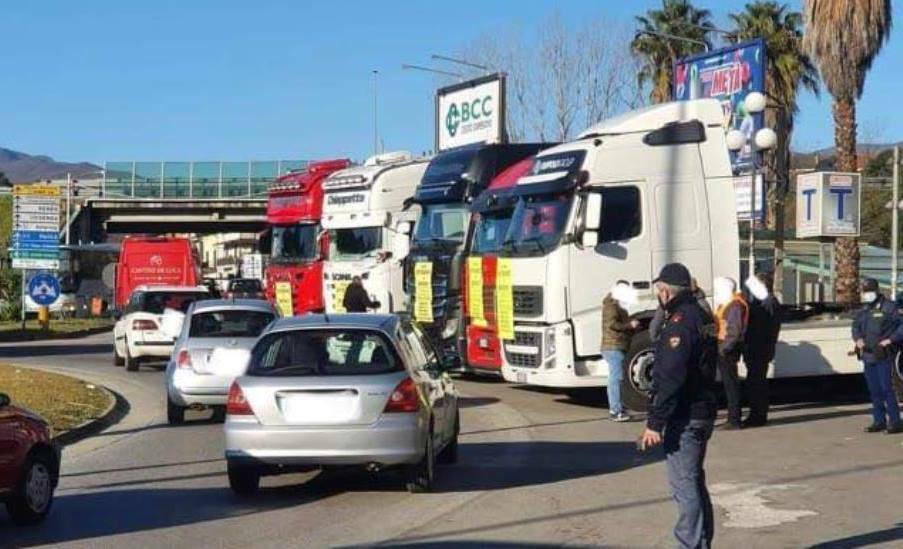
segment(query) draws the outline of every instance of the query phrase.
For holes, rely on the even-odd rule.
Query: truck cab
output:
[[[403,281],[403,263],[410,249],[410,236],[420,208],[408,207],[415,189],[427,167],[428,158],[413,158],[410,152],[400,151],[376,155],[366,160],[364,164],[334,173],[323,184],[325,194],[323,214],[323,227],[329,234],[329,257],[321,281],[326,301],[325,310],[329,313],[346,312],[343,303],[345,292],[353,277],[359,276],[371,299],[380,303],[377,312],[386,313],[405,311],[407,307]]]
[[[461,298],[462,294],[461,278],[467,233],[470,222],[469,204],[474,198],[487,188],[497,174],[514,164],[535,154],[547,146],[543,144],[484,144],[480,143],[445,150],[432,159],[416,191],[414,202],[420,205],[422,212],[414,231],[405,279],[413,315],[436,345],[442,349],[446,357],[455,360],[459,369],[464,366],[460,358],[464,354],[465,340]]]
[[[284,317],[325,310],[322,289],[323,263],[328,244],[320,224],[323,202],[322,181],[332,173],[349,167],[351,163],[347,158],[310,163],[305,170],[289,173],[277,179],[268,190],[267,221],[271,228],[271,256],[266,271],[266,295],[269,301],[275,303]]]
[[[497,323],[496,276],[498,252],[504,240],[517,200],[516,195],[511,192],[517,180],[532,168],[533,156],[521,161],[506,169],[494,178],[487,189],[475,198],[470,207],[471,220],[466,249],[466,259],[463,275],[463,301],[465,325],[466,349],[466,368],[476,372],[501,375],[501,342],[498,335]]]
[[[709,296],[715,276],[739,277],[739,244],[734,191],[721,107],[714,99],[659,104],[612,118],[586,130],[574,141],[539,153],[529,174],[519,179],[514,189],[516,204],[499,257],[510,274],[512,331],[503,343],[502,374],[507,381],[562,388],[602,386],[608,383],[608,367],[600,355],[603,296],[618,279],[625,279],[639,292],[640,300],[629,312],[638,320],[652,315],[657,305],[652,281],[664,263],[683,262]],[[633,369],[640,353],[650,351],[648,332],[637,333],[625,363],[626,376],[650,376],[651,370]]]

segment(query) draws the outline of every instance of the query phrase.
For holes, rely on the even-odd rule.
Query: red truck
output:
[[[132,236],[125,238],[122,243],[116,272],[115,307],[122,311],[135,287],[142,285],[163,285],[196,286],[200,281],[199,263],[196,250],[187,238]]]
[[[268,299],[273,302],[284,316],[298,315],[324,310],[323,287],[323,262],[328,252],[328,240],[320,225],[323,201],[322,183],[331,173],[349,167],[352,163],[347,159],[336,159],[310,163],[304,171],[293,172],[277,179],[268,190],[267,221],[272,230],[271,258],[266,271],[266,294]]]
[[[529,172],[533,164],[533,156],[511,166],[496,176],[487,188],[471,204],[471,224],[467,246],[467,257],[462,270],[466,347],[466,368],[471,371],[501,375],[501,342],[498,335],[495,300],[497,254],[504,240],[513,212],[513,203],[507,200],[505,191],[513,187],[518,179]],[[480,326],[475,323],[470,310],[471,303],[468,262],[471,258],[478,258],[480,262],[482,285],[483,321]]]

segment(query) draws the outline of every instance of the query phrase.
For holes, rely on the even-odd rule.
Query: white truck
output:
[[[657,306],[651,282],[664,264],[677,261],[685,264],[709,297],[715,276],[740,277],[740,248],[734,190],[720,104],[712,99],[660,104],[621,115],[585,130],[575,141],[545,150],[537,156],[533,169],[516,183],[517,205],[500,255],[510,263],[498,270],[510,274],[513,332],[504,343],[502,373],[506,381],[558,388],[601,387],[608,383],[608,366],[600,355],[602,297],[618,279],[628,280],[641,297],[630,313],[640,321],[648,321]],[[837,317],[784,323],[770,377],[778,378],[862,372],[856,358],[850,355],[850,320]],[[636,334],[624,363],[623,401],[632,409],[645,410],[654,360],[648,331]]]
[[[429,162],[429,158],[415,158],[408,152],[401,151],[377,155],[367,159],[363,165],[349,168],[331,174],[323,183],[324,201],[321,224],[328,231],[329,255],[324,267],[324,299],[327,313],[344,312],[343,301],[345,291],[354,276],[360,276],[371,299],[380,303],[377,312],[402,312],[407,308],[403,282],[404,260],[409,253],[412,228],[419,215],[419,207],[404,208],[407,201],[412,197]]]

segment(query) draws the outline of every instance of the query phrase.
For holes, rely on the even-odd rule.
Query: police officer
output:
[[[671,493],[678,506],[679,514],[674,534],[680,547],[710,547],[714,533],[713,509],[706,483],[704,467],[707,445],[713,430],[716,410],[715,379],[717,344],[709,317],[703,312],[691,291],[691,277],[685,265],[674,263],[664,266],[654,283],[659,300],[665,311],[665,322],[655,348],[655,367],[653,371],[653,393],[645,429],[638,443],[640,450],[663,443]]]
[[[862,281],[861,299],[863,306],[856,316],[852,326],[852,334],[858,355],[864,364],[864,372],[873,407],[873,423],[864,429],[870,433],[885,431],[889,434],[903,432],[899,407],[892,385],[892,365],[895,355],[895,346],[903,341],[903,326],[896,305],[881,294],[876,279],[867,278]]]

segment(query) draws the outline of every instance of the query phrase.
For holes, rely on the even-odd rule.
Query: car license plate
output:
[[[526,383],[527,381],[527,374],[528,373],[520,371],[516,372],[516,379],[518,383]]]

